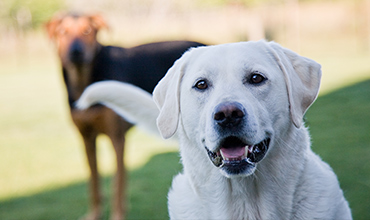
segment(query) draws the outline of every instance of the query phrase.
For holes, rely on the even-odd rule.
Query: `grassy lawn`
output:
[[[78,219],[87,211],[88,203],[88,187],[86,183],[88,176],[87,166],[84,152],[80,138],[70,119],[58,65],[54,55],[22,59],[19,63],[6,62],[6,58],[1,61],[2,70],[0,76],[0,142],[0,219],[14,220],[23,219]],[[133,128],[128,134],[125,158],[130,177],[128,198],[130,219],[167,219],[166,196],[173,175],[180,171],[180,166],[176,151],[178,147],[173,143],[163,141],[157,138],[151,137]],[[108,138],[102,135],[98,140],[98,152],[99,168],[103,176],[103,187],[106,194],[105,216],[109,216],[110,181],[114,168],[114,154]]]
[[[345,195],[351,206],[354,219],[370,219],[369,205],[370,191],[370,164],[369,160],[370,156],[370,79],[347,87],[343,88],[319,98],[306,115],[311,132],[313,145],[313,150],[321,156],[323,160],[329,163],[333,168],[339,179]]]
[[[85,213],[88,207],[87,184],[88,173],[81,141],[69,117],[65,96],[57,61],[51,52],[41,57],[34,56],[15,64],[0,57],[0,174],[0,219],[10,220],[27,219],[77,219]],[[331,57],[308,55],[323,65],[324,75],[321,96],[308,112],[306,118],[312,134],[313,150],[332,166],[350,203],[355,219],[370,219],[370,206],[368,200],[370,196],[370,80],[370,57],[364,55]],[[129,205],[128,219],[167,219],[166,195],[173,177],[181,168],[178,157],[176,144],[165,142],[134,129],[128,135],[125,159],[129,172],[128,196],[127,200]],[[106,194],[105,218],[109,216],[110,177],[114,170],[113,152],[108,139],[102,136],[99,140],[98,152],[104,190]]]
[[[170,152],[156,155],[149,160],[143,167],[133,170],[129,173],[129,181],[128,185],[129,189],[127,201],[129,210],[127,219],[167,219],[167,200],[166,196],[171,183],[172,178],[180,169],[179,159],[177,153]],[[30,195],[17,197],[0,202],[0,219],[16,220],[19,219],[32,219],[39,220],[43,219],[47,220],[52,219],[77,219],[82,216],[87,210],[88,192],[88,188],[85,181],[80,181],[63,186],[54,188]],[[103,189],[105,194],[104,219],[108,219],[110,210],[109,207],[109,199],[111,195],[110,184],[111,176],[106,176],[102,178],[103,184]]]

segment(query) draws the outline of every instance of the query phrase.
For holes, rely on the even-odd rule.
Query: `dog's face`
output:
[[[282,137],[289,128],[295,126],[300,128],[304,113],[317,96],[320,78],[320,66],[313,61],[302,57],[273,43],[259,42],[249,42],[221,45],[194,49],[183,56],[169,71],[155,89],[154,97],[161,110],[158,120],[158,127],[164,137],[170,137],[179,126],[187,141],[201,150],[202,154],[208,155],[209,159],[221,172],[225,177],[248,176],[255,171],[258,163],[262,162],[274,145],[276,138]]]
[[[87,16],[69,14],[61,16],[58,15],[53,18],[46,24],[46,28],[48,32],[50,38],[55,42],[57,47],[58,53],[64,65],[73,64],[77,65],[91,62],[97,48],[98,44],[96,39],[97,33],[101,28],[106,27],[106,24],[103,18],[99,15],[85,15]]]

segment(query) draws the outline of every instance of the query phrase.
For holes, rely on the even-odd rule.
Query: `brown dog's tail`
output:
[[[86,109],[95,104],[102,104],[112,109],[119,115],[129,122],[134,124],[153,134],[160,136],[156,123],[156,120],[159,114],[159,110],[153,100],[151,94],[133,85],[116,81],[101,81],[93,84],[87,87],[79,99],[76,103],[76,107],[80,109]]]

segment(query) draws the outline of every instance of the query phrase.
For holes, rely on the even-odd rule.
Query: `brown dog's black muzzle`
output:
[[[68,55],[71,62],[75,64],[82,64],[84,61],[85,46],[83,42],[81,40],[77,39],[75,40],[74,40],[69,49]]]

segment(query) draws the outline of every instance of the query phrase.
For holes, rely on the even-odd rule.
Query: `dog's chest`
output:
[[[209,186],[198,191],[205,209],[207,210],[205,219],[237,219],[248,220],[267,219],[271,219],[274,207],[274,204],[267,204],[260,199],[264,196],[257,193],[256,189],[248,184],[234,184],[229,180],[222,180],[217,183],[213,183],[213,186]]]

